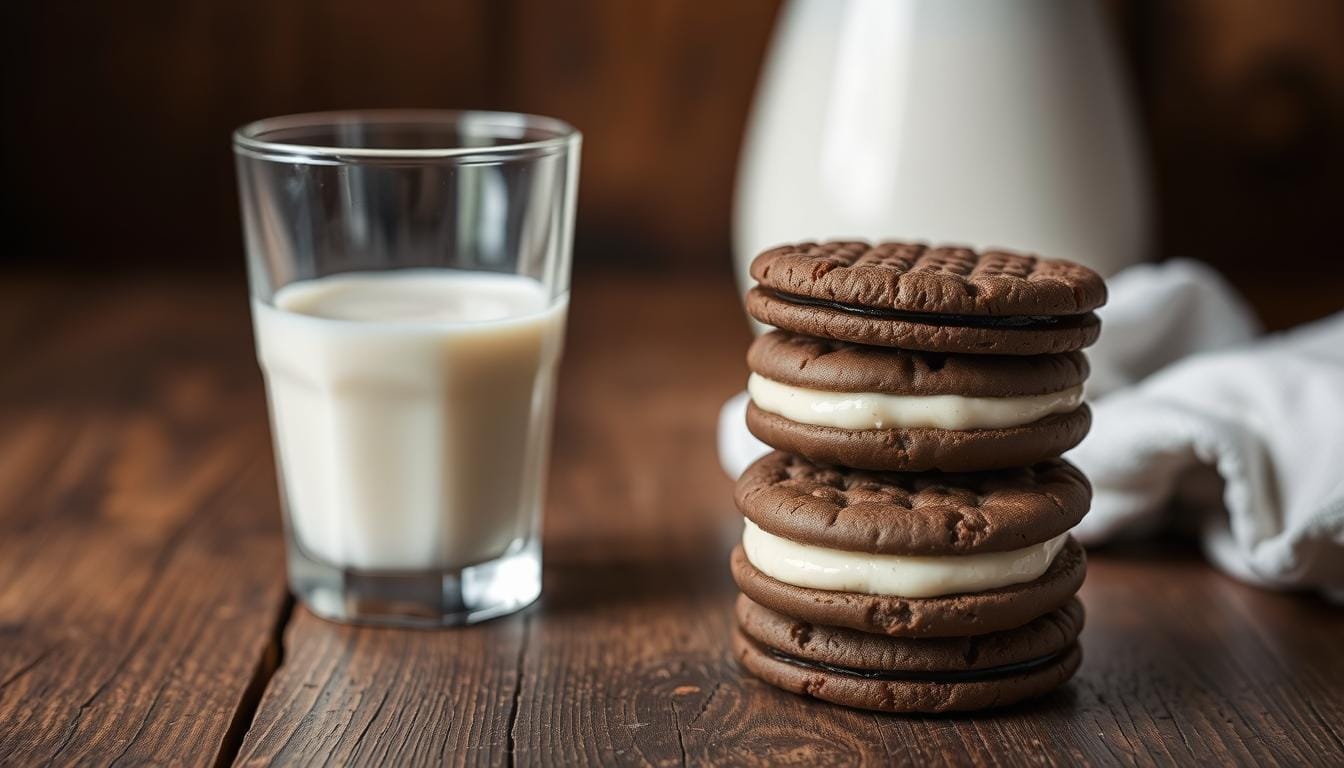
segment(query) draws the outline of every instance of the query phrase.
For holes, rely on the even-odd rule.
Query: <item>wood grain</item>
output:
[[[126,282],[109,291],[90,284],[9,279],[3,288],[0,354],[9,364],[0,378],[0,765],[210,762],[223,750],[234,749],[247,719],[236,720],[251,705],[274,662],[274,635],[286,604],[268,434],[257,413],[260,391],[252,370],[228,364],[249,354],[245,308],[238,295],[180,290],[178,286]]]
[[[452,632],[409,630],[370,631],[330,624],[299,608],[285,636],[285,647],[290,651],[265,698],[261,715],[252,727],[237,763],[244,765],[423,765],[496,763],[509,752],[510,711],[519,685],[517,670],[527,618],[522,617]]]
[[[747,330],[727,280],[581,276],[576,283],[545,530],[547,592],[526,613],[460,631],[396,631],[329,624],[285,603],[275,490],[259,375],[252,360],[242,285],[122,280],[102,286],[59,280],[10,279],[0,286],[0,350],[24,361],[0,380],[0,764],[225,763],[264,764],[931,765],[1326,765],[1344,762],[1343,612],[1314,598],[1255,590],[1216,574],[1189,548],[1165,545],[1095,552],[1083,597],[1088,609],[1084,664],[1073,684],[1040,701],[972,718],[883,716],[831,706],[775,690],[740,673],[727,648],[733,595],[725,559],[741,526],[712,444],[718,406],[742,384]]]
[[[561,4],[544,0],[513,0],[502,5],[504,92],[519,109],[566,118],[584,132],[583,197],[578,237],[599,256],[619,264],[713,267],[728,244],[738,153],[759,70],[779,4],[778,0],[739,0],[729,3],[689,3],[678,0],[573,0]]]

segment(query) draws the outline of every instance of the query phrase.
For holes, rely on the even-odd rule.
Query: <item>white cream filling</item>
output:
[[[924,427],[960,430],[1007,428],[1028,424],[1052,414],[1076,410],[1082,401],[1083,389],[1081,385],[1058,392],[1033,396],[1011,397],[969,397],[954,395],[909,396],[878,393],[846,393],[815,390],[786,384],[752,373],[749,378],[747,388],[753,402],[761,409],[799,423],[848,429],[918,428]]]
[[[748,560],[762,573],[787,584],[814,589],[919,598],[978,592],[1035,580],[1046,571],[1063,545],[1068,534],[1061,534],[1047,541],[1012,551],[946,556],[906,556],[842,551],[797,542],[768,533],[747,519],[743,536],[743,546]]]

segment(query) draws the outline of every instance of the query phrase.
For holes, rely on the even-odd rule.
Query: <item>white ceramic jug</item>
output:
[[[760,82],[739,169],[735,217],[735,258],[742,287],[750,285],[746,266],[758,251],[782,242],[829,237],[897,238],[1009,248],[1075,260],[1108,274],[1149,256],[1149,216],[1144,161],[1116,56],[1097,2],[1080,0],[791,0],[782,12]]]

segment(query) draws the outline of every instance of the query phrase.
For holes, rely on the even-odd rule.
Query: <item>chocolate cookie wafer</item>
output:
[[[903,349],[980,354],[1036,355],[1076,351],[1094,343],[1101,329],[1094,310],[1106,302],[1106,289],[1100,276],[1080,264],[999,250],[975,251],[967,248],[896,242],[835,241],[822,243],[808,242],[781,246],[761,253],[751,265],[751,274],[759,283],[747,296],[747,311],[762,323],[803,334]]]
[[[1058,537],[1079,524],[1090,506],[1091,488],[1083,473],[1067,461],[1056,459],[1014,469],[968,474],[874,472],[820,465],[796,455],[776,450],[751,464],[735,484],[735,501],[740,512],[750,521],[775,536],[842,551],[915,556],[955,555],[1013,551]]]
[[[749,560],[742,544],[734,549],[731,559],[732,574],[739,589],[754,601],[787,615],[815,623],[901,637],[958,637],[996,632],[1020,626],[1065,604],[1079,589],[1086,574],[1086,560],[1083,548],[1067,536],[1042,575],[1030,581],[985,590],[930,597],[912,597],[821,589],[791,584],[762,572]]]
[[[763,442],[819,462],[867,469],[973,471],[1018,466],[1057,456],[1077,444],[1090,427],[1090,411],[1081,399],[1088,368],[1085,358],[1077,352],[1025,357],[934,353],[877,347],[777,331],[759,337],[748,351],[749,382],[748,428]]]
[[[1022,626],[996,633],[967,637],[920,639],[895,638],[811,623],[776,612],[740,595],[736,607],[738,630],[733,642],[738,659],[753,673],[778,687],[847,706],[893,712],[942,712],[980,709],[1009,704],[1045,693],[1068,679],[1079,665],[1077,638],[1083,623],[1083,608],[1076,598]]]

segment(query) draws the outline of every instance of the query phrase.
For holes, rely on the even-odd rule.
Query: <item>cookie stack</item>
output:
[[[736,503],[746,519],[742,544],[732,553],[732,571],[740,590],[734,648],[744,668],[775,686],[832,702],[893,713],[963,711],[1003,705],[1043,694],[1065,682],[1079,667],[1083,608],[1075,596],[1085,575],[1085,553],[1068,534],[1090,507],[1091,489],[1081,472],[1058,457],[1085,437],[1091,418],[1081,392],[1089,368],[1080,350],[1096,340],[1105,288],[1100,276],[1077,264],[1012,253],[898,243],[830,242],[782,246],[759,255],[750,270],[759,284],[746,297],[750,315],[778,329],[757,339],[749,351],[748,428],[776,450],[751,465],[737,483]]]

